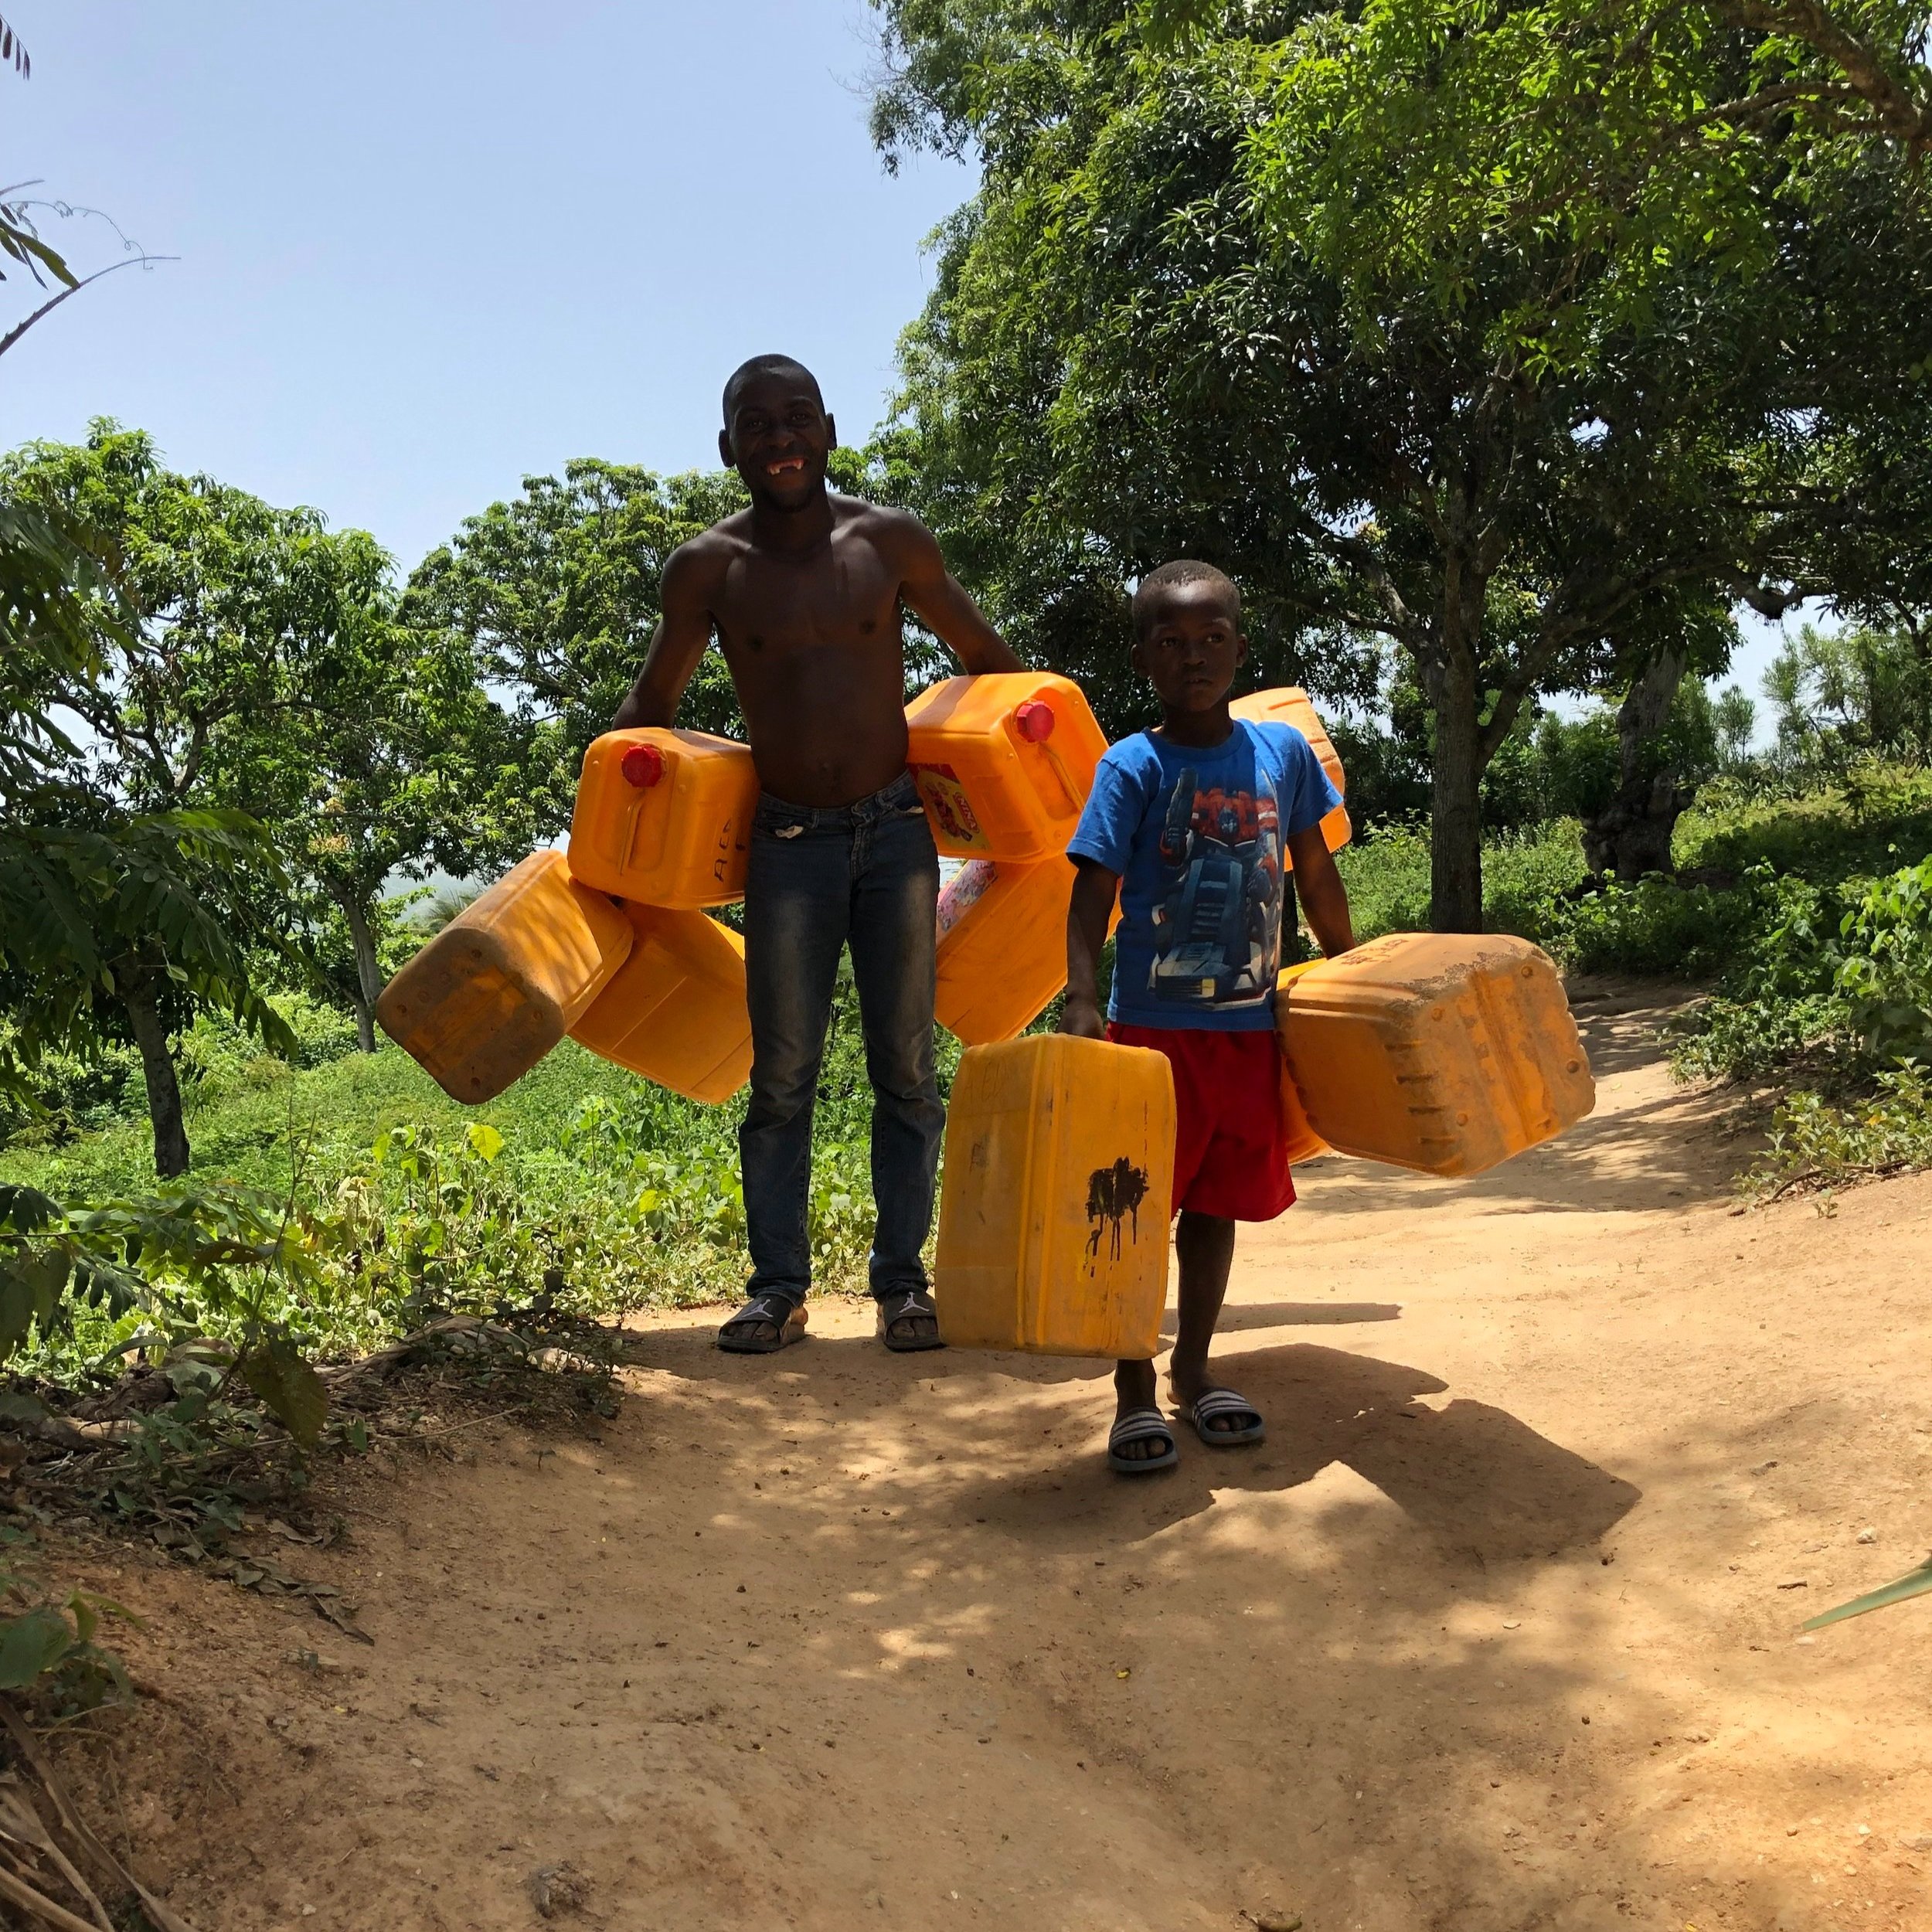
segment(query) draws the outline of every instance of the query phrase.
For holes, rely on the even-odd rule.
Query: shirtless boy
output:
[[[895,1352],[941,1345],[923,1262],[943,1121],[933,1053],[937,856],[906,763],[900,606],[906,607],[975,673],[1019,669],[1019,662],[946,569],[934,536],[912,515],[828,492],[825,476],[836,430],[812,375],[791,358],[763,355],[740,366],[724,389],[720,457],[743,477],[753,503],[675,551],[664,570],[662,618],[638,682],[613,722],[617,727],[671,725],[684,689],[714,634],[734,682],[761,787],[748,856],[745,905],[747,992],[753,1049],[750,1106],[740,1134],[741,1169],[753,1268],[746,1304],[719,1329],[719,1346],[736,1352],[771,1352],[803,1338],[811,1264],[807,1224],[814,1104],[839,957],[850,946],[873,1104],[870,1162],[877,1223],[869,1268],[881,1338]]]

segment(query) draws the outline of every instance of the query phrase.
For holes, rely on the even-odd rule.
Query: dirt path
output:
[[[362,1597],[372,1649],[328,1634],[320,1678],[286,1661],[324,1627],[159,1565],[100,1577],[157,1618],[139,1662],[173,1696],[139,1718],[117,1776],[127,1825],[197,1927],[529,1927],[530,1872],[565,1860],[590,1876],[590,1918],[613,1928],[1232,1929],[1275,1907],[1318,1932],[1842,1927],[1932,1925],[1928,1621],[1916,1606],[1797,1641],[1801,1617],[1910,1567],[1932,1543],[1926,1263],[1932,1176],[1737,1217],[1726,1187],[1736,1161],[1709,1102],[1673,1092],[1651,1043],[1656,1014],[1603,998],[1582,1005],[1602,1087],[1599,1114],[1569,1138],[1472,1184],[1433,1183],[1338,1160],[1308,1170],[1301,1208],[1241,1247],[1222,1370],[1270,1414],[1264,1448],[1216,1455],[1188,1444],[1177,1475],[1127,1486],[1099,1462],[1108,1387],[1095,1366],[962,1355],[889,1359],[868,1336],[866,1307],[820,1307],[811,1343],[773,1361],[719,1356],[706,1315],[646,1322],[623,1412],[600,1441],[541,1453],[516,1437],[374,1495],[331,1574]]]

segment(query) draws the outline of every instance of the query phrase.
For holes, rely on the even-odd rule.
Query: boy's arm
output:
[[[1092,859],[1076,858],[1077,875],[1070,897],[1066,930],[1067,985],[1060,1030],[1066,1033],[1096,1039],[1105,1037],[1097,992],[1097,969],[1121,876]]]
[[[1286,843],[1293,862],[1294,879],[1303,910],[1325,957],[1334,957],[1355,946],[1346,892],[1318,824],[1288,835]]]
[[[700,557],[688,545],[675,552],[666,563],[662,582],[662,612],[641,672],[612,720],[613,730],[672,725],[682,696],[710,641],[712,622],[706,593],[709,575]]]
[[[968,673],[1019,671],[1024,668],[964,590],[947,571],[935,537],[918,519],[903,514],[896,519],[901,525],[901,597],[921,621],[951,649]]]

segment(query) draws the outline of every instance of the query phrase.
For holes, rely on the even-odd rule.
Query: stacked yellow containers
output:
[[[573,810],[568,852],[573,876],[587,886],[635,903],[684,910],[729,904],[741,898],[751,825],[760,790],[749,748],[735,742],[692,731],[650,728],[611,732],[596,739],[586,752]]]
[[[572,1038],[594,1053],[689,1099],[713,1104],[728,1100],[747,1081],[752,1060],[743,940],[736,931],[700,912],[628,904],[622,909],[636,936],[628,958],[597,999],[570,1029]]]
[[[941,852],[967,861],[943,893],[939,912],[936,1012],[940,1022],[969,1045],[988,1044],[1019,1035],[1048,1005],[1065,984],[1065,920],[1074,869],[1064,855],[1107,743],[1079,686],[1052,673],[1022,672],[949,679],[928,689],[908,708],[909,762]]]
[[[723,1102],[745,1082],[751,1054],[742,939],[702,910],[740,900],[759,782],[747,747],[697,732],[648,727],[604,733],[587,750],[575,802],[568,854],[576,877],[619,898],[636,937],[629,961],[570,1031],[580,1044],[675,1093],[705,1103]]]
[[[384,1026],[458,1098],[481,1100],[501,1091],[567,1032],[590,1049],[692,1099],[723,1101],[743,1084],[750,1060],[742,942],[704,910],[740,899],[759,782],[747,747],[700,733],[651,727],[604,733],[586,752],[566,855],[539,854],[478,901],[452,934],[439,935],[406,968],[379,1009]],[[1073,869],[1063,855],[1106,743],[1077,685],[1050,674],[1023,673],[944,680],[908,707],[909,760],[941,851],[978,860],[954,882],[940,914],[938,1017],[968,1042],[1010,1038],[1036,1017],[1064,983],[1063,924]],[[548,896],[525,903],[530,867],[538,868]],[[512,1026],[500,986],[531,987],[509,996],[521,1017]],[[489,962],[475,952],[478,930],[493,932]],[[434,1020],[424,1019],[426,988],[438,986]],[[496,978],[460,991],[487,963]],[[594,943],[577,935],[571,920],[594,926]]]
[[[377,1009],[382,1024],[457,1100],[481,1102],[502,1091],[568,1032],[592,1050],[689,1098],[719,1103],[743,1084],[751,1057],[742,940],[702,910],[740,899],[758,783],[747,749],[695,731],[643,730],[604,733],[586,752],[567,855],[546,851],[527,859],[423,948],[387,988]]]
[[[1028,672],[954,678],[930,686],[907,708],[908,762],[943,855],[1023,865],[1063,854],[1089,793],[1106,741],[1083,693],[1073,682],[1053,674]]]
[[[1252,693],[1230,704],[1232,716],[1256,723],[1270,723],[1290,726],[1301,732],[1338,793],[1345,793],[1346,781],[1342,761],[1305,690],[1298,687],[1276,687]],[[1352,837],[1352,825],[1345,806],[1339,804],[1321,821],[1325,842],[1331,852],[1338,851]],[[1291,868],[1292,861],[1284,852],[1282,862]]]

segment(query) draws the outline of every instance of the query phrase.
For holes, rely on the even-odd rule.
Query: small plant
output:
[[[1825,1188],[1932,1166],[1932,1078],[1915,1063],[1878,1074],[1873,1094],[1845,1104],[1833,1104],[1815,1092],[1801,1090],[1791,1094],[1777,1108],[1768,1147],[1749,1179],[1754,1192],[1776,1194],[1809,1184]]]
[[[12,1570],[0,1570],[0,1600],[23,1606],[14,1614],[0,1614],[0,1692],[52,1691],[65,1713],[94,1709],[111,1698],[131,1698],[131,1687],[119,1658],[94,1641],[104,1617],[136,1621],[121,1606],[77,1588],[60,1600],[46,1597],[27,1578]]]

